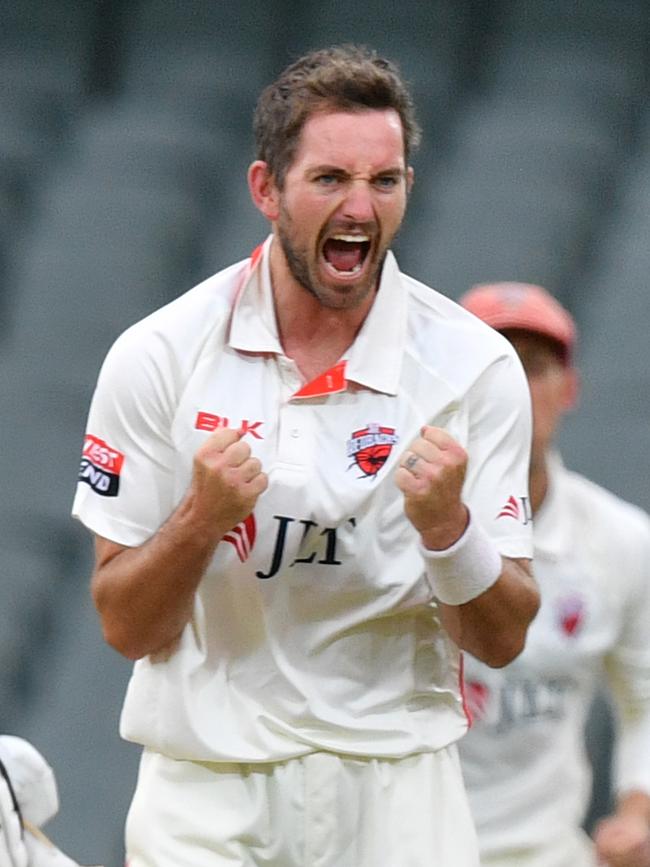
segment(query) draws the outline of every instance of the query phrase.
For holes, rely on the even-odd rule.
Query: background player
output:
[[[599,862],[615,867],[649,867],[650,863],[650,526],[647,514],[564,467],[552,443],[562,416],[575,406],[579,381],[573,362],[575,326],[568,312],[542,287],[506,282],[475,287],[460,300],[467,309],[507,336],[519,354],[528,378],[533,404],[533,437],[530,477],[530,493],[534,525],[535,574],[540,586],[543,605],[529,632],[525,650],[513,663],[497,672],[468,657],[466,667],[467,691],[475,723],[461,745],[461,755],[479,835],[483,864],[489,867],[589,867]],[[616,698],[620,717],[616,778],[617,810],[596,827],[594,848],[581,829],[589,799],[589,775],[584,740],[584,725],[595,689],[604,668]],[[605,460],[616,460],[615,443],[613,451]]]

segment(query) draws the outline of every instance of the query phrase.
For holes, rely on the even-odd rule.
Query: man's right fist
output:
[[[194,500],[193,507],[196,512],[225,533],[246,518],[253,510],[258,498],[268,487],[268,476],[263,472],[260,460],[252,456],[249,444],[243,441],[241,431],[230,429],[221,429],[212,434],[198,449],[194,458],[191,492]]]

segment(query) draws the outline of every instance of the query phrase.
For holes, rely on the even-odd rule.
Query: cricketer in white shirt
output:
[[[226,269],[127,330],[116,342],[103,365],[90,412],[74,512],[93,532],[126,546],[138,546],[154,534],[178,503],[189,485],[194,452],[219,425],[240,428],[269,475],[270,484],[251,515],[220,543],[195,595],[194,612],[174,653],[165,658],[147,656],[136,661],[121,720],[121,735],[174,758],[208,761],[277,761],[319,750],[397,758],[455,743],[468,728],[462,685],[462,654],[441,627],[415,530],[404,515],[403,498],[392,477],[402,450],[426,423],[446,428],[470,453],[463,498],[504,557],[525,558],[532,556],[527,498],[527,462],[530,433],[529,400],[523,372],[510,344],[447,298],[400,273],[391,253],[386,259],[376,300],[355,342],[340,365],[306,386],[279,343],[273,308],[266,241],[262,254]]]
[[[133,327],[117,341],[104,364],[91,410],[74,513],[97,535],[93,595],[108,642],[136,662],[121,718],[122,734],[146,746],[127,824],[127,854],[130,866],[362,867],[448,864],[477,867],[478,851],[455,745],[468,726],[462,687],[462,648],[497,666],[519,653],[540,599],[529,565],[531,543],[527,504],[530,404],[522,367],[509,344],[452,302],[400,273],[389,248],[403,218],[414,174],[408,158],[418,136],[410,96],[393,64],[362,47],[335,46],[300,57],[261,93],[255,113],[256,158],[247,171],[251,198],[272,228],[272,237],[252,259],[232,266]]]
[[[530,628],[525,649],[517,659],[503,669],[491,669],[466,656],[466,688],[474,725],[460,745],[461,758],[484,858],[491,864],[516,857],[522,866],[556,862],[526,860],[562,839],[567,867],[597,864],[590,844],[580,829],[590,800],[590,768],[585,749],[584,724],[596,687],[604,673],[612,688],[621,714],[614,779],[617,791],[650,791],[650,585],[650,523],[645,513],[562,466],[557,456],[552,463],[549,492],[534,520],[534,563],[543,603]],[[569,861],[571,844],[576,847],[573,860]]]
[[[575,405],[578,382],[572,359],[577,332],[570,314],[541,286],[504,282],[476,286],[460,299],[463,306],[508,337],[517,350],[528,377],[533,407],[530,490],[533,514],[535,575],[540,587],[542,605],[529,630],[524,651],[506,667],[495,671],[467,655],[466,690],[474,724],[459,748],[485,867],[594,867],[648,867],[650,863],[650,605],[650,519],[646,513],[564,467],[552,443],[561,419]],[[618,713],[615,770],[615,809],[595,826],[593,843],[582,829],[591,794],[590,765],[586,756],[585,723],[597,688],[604,676],[610,685]]]

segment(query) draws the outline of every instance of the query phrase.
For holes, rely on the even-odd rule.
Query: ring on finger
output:
[[[419,459],[419,456],[415,454],[411,454],[405,461],[404,464],[405,468],[412,472]]]

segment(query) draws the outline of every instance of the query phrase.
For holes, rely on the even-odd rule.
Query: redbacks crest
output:
[[[360,469],[363,477],[375,477],[388,459],[393,447],[400,440],[394,428],[383,426],[376,423],[371,423],[364,428],[353,432],[347,443],[347,457],[354,459],[347,469],[355,466]]]
[[[556,614],[557,622],[564,634],[570,638],[575,637],[579,632],[583,625],[586,613],[586,608],[584,599],[579,594],[570,594],[559,599],[556,603]]]

